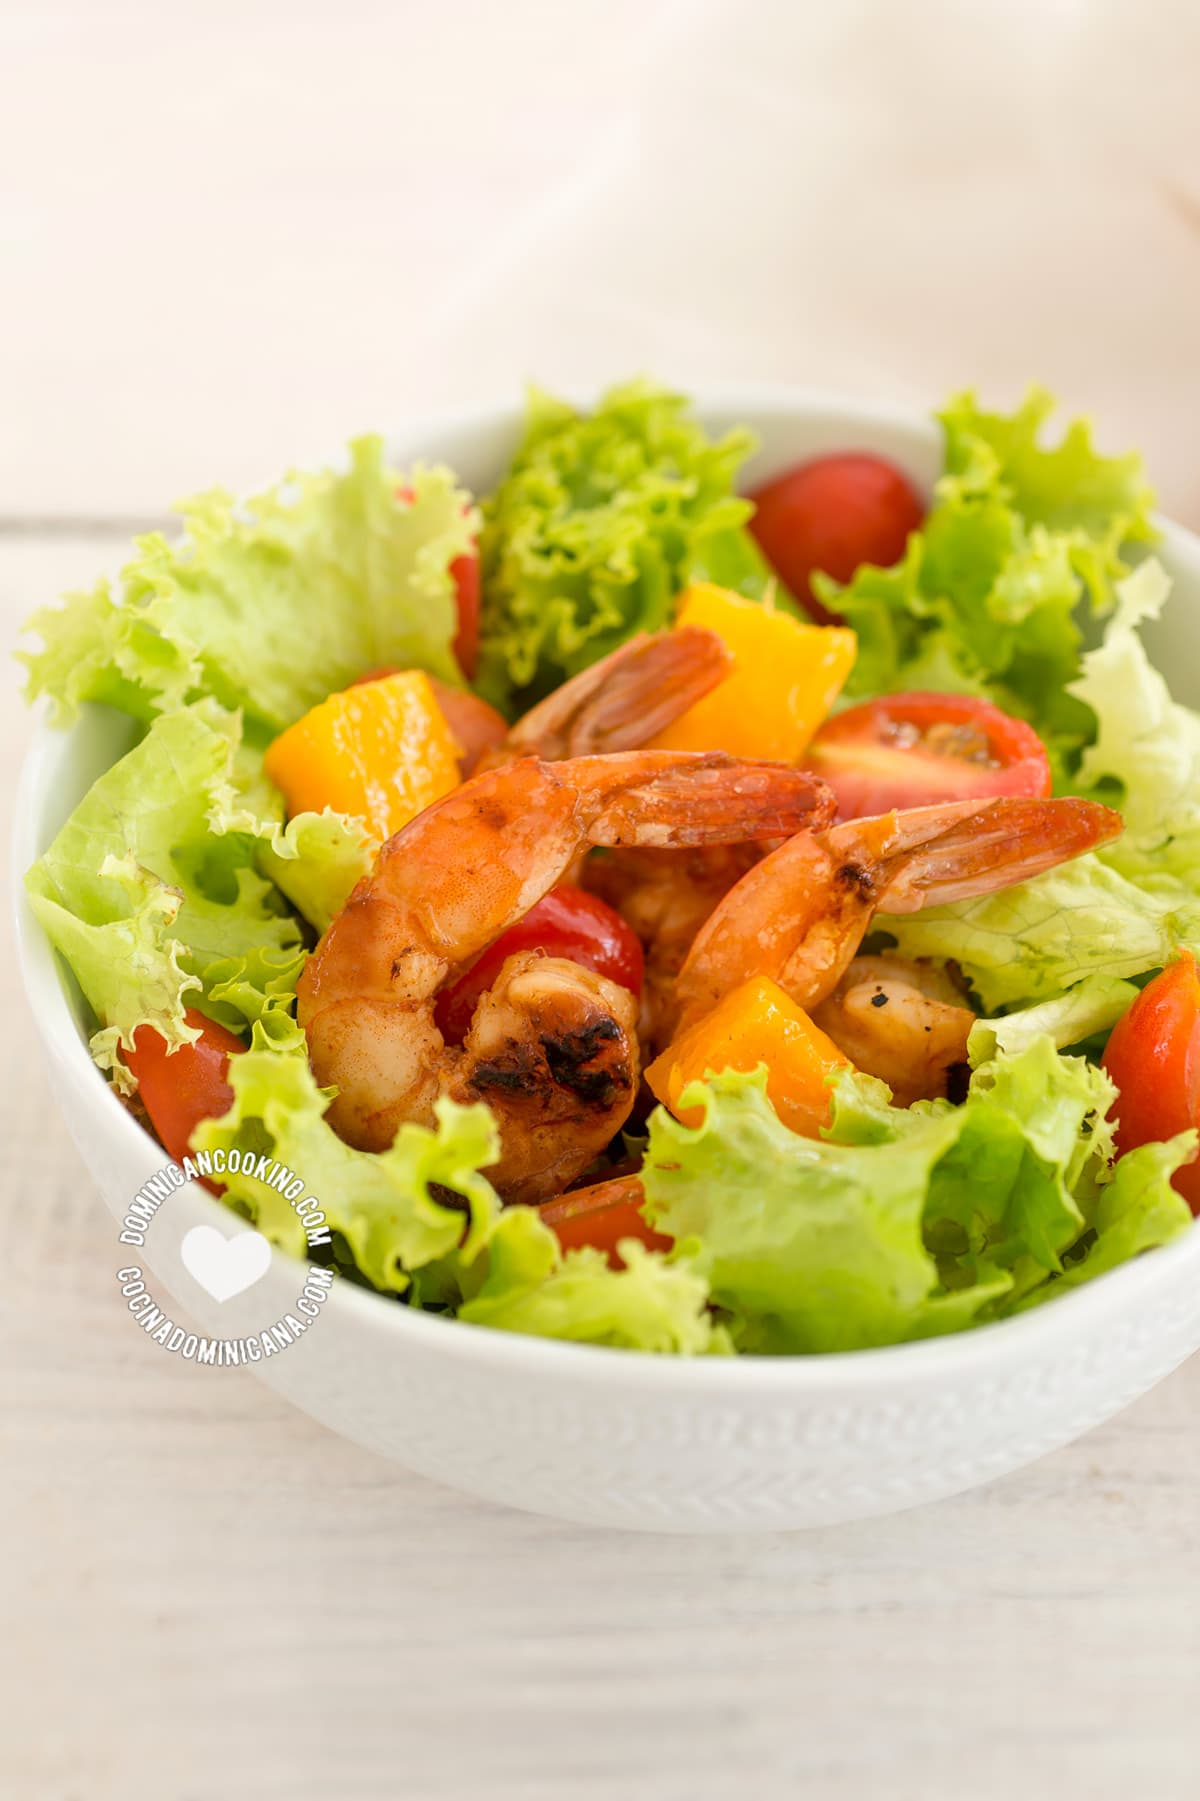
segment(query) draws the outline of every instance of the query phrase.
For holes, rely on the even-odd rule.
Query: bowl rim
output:
[[[1140,1302],[1173,1284],[1185,1264],[1200,1267],[1200,1230],[1193,1229],[1168,1246],[1157,1248],[1029,1312],[938,1337],[854,1350],[767,1356],[671,1355],[527,1335],[420,1311],[391,1296],[346,1281],[337,1283],[326,1304],[364,1328],[448,1356],[552,1379],[618,1382],[627,1387],[730,1394],[749,1387],[807,1395],[918,1384],[952,1364],[965,1372],[1001,1362],[1026,1361],[1107,1319],[1138,1315]],[[63,729],[50,723],[44,702],[18,776],[11,836],[12,894],[18,967],[48,1065],[68,1073],[102,1134],[123,1147],[131,1163],[159,1144],[118,1101],[92,1060],[71,1012],[59,959],[29,907],[23,874],[39,853],[37,828],[41,802],[80,720]],[[819,389],[759,383],[707,385],[690,392],[698,416],[737,412],[751,428],[762,418],[825,417],[834,426],[897,434],[928,446],[937,424],[930,416],[903,406],[871,403]],[[490,402],[426,414],[385,433],[385,440],[440,437],[471,430],[481,435],[520,422],[521,402]],[[1200,580],[1200,537],[1175,521],[1155,516],[1165,561],[1193,562]],[[186,1185],[218,1227],[238,1219],[200,1184]],[[273,1263],[296,1261],[272,1244]],[[567,397],[586,406],[588,399],[567,389]]]

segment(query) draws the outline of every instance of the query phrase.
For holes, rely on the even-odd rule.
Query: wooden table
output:
[[[523,376],[586,385],[647,367],[679,382],[776,378],[925,404],[968,379],[1006,402],[1034,375],[1096,413],[1106,443],[1144,445],[1169,510],[1200,525],[1195,322],[1200,314],[1200,16],[1190,4],[739,6],[510,0],[508,5],[111,4],[66,3],[0,15],[0,605],[10,640],[29,608],[118,560],[121,540],[178,493],[219,479],[236,488],[409,409],[510,392]],[[584,1531],[482,1506],[395,1470],[310,1424],[247,1378],[212,1382],[144,1348],[112,1301],[108,1220],[50,1102],[7,955],[3,967],[6,1246],[0,1794],[21,1801],[484,1797],[489,1801],[671,1801],[735,1793],[923,1801],[1001,1797],[1194,1797],[1200,1756],[1200,1360],[1084,1443],[969,1498],[880,1523],[774,1539],[660,1540]],[[4,767],[15,770],[30,723],[14,701],[0,715]]]

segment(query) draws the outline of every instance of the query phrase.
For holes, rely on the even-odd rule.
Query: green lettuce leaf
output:
[[[1137,885],[1091,853],[1027,883],[997,893],[903,917],[880,916],[879,922],[905,956],[957,960],[988,1012],[1051,999],[1091,975],[1128,979],[1163,966],[1180,947],[1200,947],[1200,900],[1180,888],[1159,894]]]
[[[1041,1303],[1098,1277],[1150,1249],[1166,1244],[1194,1225],[1188,1207],[1171,1186],[1171,1178],[1177,1169],[1194,1158],[1198,1134],[1189,1131],[1169,1141],[1147,1144],[1123,1156],[1116,1164],[1110,1181],[1099,1189],[1079,1254],[1058,1273],[1047,1276],[1011,1307],[1014,1312]]]
[[[1135,880],[1149,880],[1162,889],[1164,878],[1181,878],[1194,892],[1200,885],[1200,715],[1174,701],[1164,676],[1150,663],[1138,631],[1143,622],[1158,618],[1171,592],[1168,577],[1157,561],[1149,560],[1117,588],[1117,609],[1098,647],[1084,655],[1081,673],[1071,692],[1092,711],[1096,722],[1094,740],[1083,754],[1075,786],[1119,807],[1125,820],[1125,834],[1102,853],[1105,861]]]
[[[342,907],[356,883],[372,869],[377,845],[362,819],[326,810],[300,813],[285,822],[284,797],[265,775],[263,748],[240,743],[235,748],[228,795],[221,814],[220,829],[225,832],[246,834],[257,840],[256,863],[259,870],[320,934]]]
[[[706,1284],[697,1273],[633,1243],[623,1246],[626,1269],[613,1271],[599,1251],[561,1252],[556,1238],[530,1207],[504,1209],[484,1173],[499,1151],[495,1123],[488,1108],[438,1101],[436,1130],[405,1123],[390,1148],[377,1154],[355,1150],[339,1138],[324,1118],[330,1095],[315,1084],[295,1023],[275,1018],[256,1027],[252,1048],[230,1064],[234,1103],[223,1119],[203,1122],[192,1136],[194,1152],[253,1151],[255,1172],[266,1158],[264,1176],[239,1171],[225,1175],[225,1202],[252,1220],[263,1234],[292,1254],[303,1255],[308,1243],[305,1219],[268,1178],[272,1162],[295,1173],[360,1274],[380,1291],[405,1295],[416,1304],[460,1305],[459,1317],[473,1323],[544,1336],[657,1351],[696,1353],[726,1348],[708,1313]]]
[[[258,854],[258,868],[271,880],[319,934],[324,931],[347,900],[356,883],[371,871],[377,846],[361,820],[325,809],[321,813],[307,812],[296,815],[284,826],[268,831]]]
[[[1094,451],[1086,422],[1072,423],[1059,445],[1044,449],[1038,441],[1053,402],[1035,389],[1011,416],[983,413],[969,394],[954,399],[940,416],[945,435],[946,465],[923,529],[911,537],[905,558],[889,571],[864,566],[847,587],[817,577],[818,595],[858,630],[859,656],[847,693],[856,696],[927,687],[988,695],[1007,710],[1035,721],[1062,767],[1071,749],[1086,741],[1090,720],[1087,708],[1066,686],[1079,674],[1082,636],[1074,615],[1085,592],[1097,608],[1109,605],[1111,581],[1126,572],[1123,548],[1153,538],[1149,515],[1152,498],[1138,457],[1105,458]]]
[[[1186,1230],[1191,1215],[1168,1181],[1188,1147],[1117,1165],[1122,1187],[1112,1197],[1111,1130],[1104,1119],[1115,1093],[1104,1073],[1080,1058],[1063,1058],[1044,1035],[1013,1056],[1002,1053],[975,1071],[963,1106],[926,1102],[908,1110],[892,1108],[882,1085],[852,1073],[836,1078],[833,1125],[821,1143],[799,1137],[781,1123],[765,1096],[765,1069],[750,1077],[728,1072],[692,1086],[682,1100],[705,1109],[702,1125],[687,1129],[660,1108],[652,1117],[644,1179],[649,1219],[677,1239],[677,1250],[706,1278],[739,1350],[816,1353],[892,1343],[954,1330],[1012,1310],[1048,1281],[1078,1280],[1093,1255],[1105,1266]]]
[[[633,633],[669,625],[676,593],[691,579],[711,579],[756,597],[764,593],[770,574],[745,526],[753,506],[732,493],[737,469],[754,445],[749,431],[734,431],[718,442],[708,440],[680,397],[642,382],[610,390],[588,416],[536,390],[531,393],[525,434],[508,474],[486,504],[481,548],[485,594],[480,687],[488,697],[509,710],[527,704],[615,648]]]
[[[1112,1130],[1105,1118],[1116,1091],[1103,1072],[1083,1059],[1059,1056],[1050,1037],[1039,1037],[1014,1057],[1003,1053],[974,1072],[966,1105],[956,1117],[960,1130],[951,1152],[940,1162],[931,1180],[926,1219],[927,1240],[937,1249],[942,1277],[953,1287],[982,1267],[1057,1273],[1063,1255],[1079,1238],[1087,1223],[1083,1203],[1107,1169],[1113,1153]]]
[[[1138,634],[1141,623],[1158,616],[1170,590],[1163,570],[1151,559],[1116,586],[1116,607],[1099,646],[1085,654],[1070,697],[1089,714],[1089,742],[1070,785],[1077,791],[1121,808],[1127,829],[1113,844],[1025,884],[971,901],[880,922],[904,954],[958,960],[987,1009],[1052,1001],[1081,982],[1107,984],[1109,1008],[1101,1004],[1089,1026],[1081,1011],[1076,1041],[1115,1023],[1123,982],[1161,968],[1180,948],[1200,949],[1200,717],[1174,701],[1163,677],[1150,663]],[[1087,989],[1089,1006],[1102,993],[1096,986]]]
[[[969,1033],[968,1053],[973,1066],[989,1061],[1002,1051],[1012,1055],[1024,1050],[1037,1038],[1046,1036],[1061,1050],[1101,1035],[1107,1035],[1139,992],[1136,984],[1106,975],[1089,975],[1067,992],[1005,1016],[978,1020]]]
[[[105,702],[145,721],[205,694],[243,712],[250,736],[272,736],[369,667],[381,664],[420,666],[455,684],[461,679],[450,648],[457,621],[451,562],[468,549],[478,519],[446,469],[419,469],[406,479],[415,496],[411,504],[396,497],[401,477],[386,464],[381,439],[368,437],[354,442],[344,470],[292,474],[281,485],[240,505],[220,489],[181,504],[184,532],[174,543],[157,533],[141,538],[115,592],[107,582],[34,615],[28,624],[45,642],[41,652],[27,653],[29,697],[48,693],[63,720],[85,699]]]
[[[499,1212],[499,1200],[481,1170],[496,1159],[498,1143],[493,1117],[485,1106],[462,1107],[445,1098],[437,1104],[437,1130],[405,1123],[388,1151],[360,1152],[342,1141],[324,1119],[331,1092],[319,1089],[308,1066],[303,1035],[293,1023],[276,1021],[271,1028],[257,1027],[251,1050],[231,1061],[229,1076],[235,1102],[221,1119],[202,1122],[192,1138],[195,1151],[253,1150],[292,1170],[318,1200],[330,1230],[341,1235],[361,1273],[378,1289],[399,1293],[409,1288],[411,1272],[459,1251],[469,1262],[487,1241]],[[271,1241],[298,1256],[306,1250],[306,1226],[290,1202],[266,1181],[238,1172],[227,1175],[225,1201],[244,1213]]]
[[[765,1069],[750,1077],[727,1071],[690,1087],[681,1100],[704,1108],[703,1123],[684,1128],[661,1108],[651,1117],[649,1146],[643,1170],[647,1218],[670,1235],[709,1283],[713,1300],[729,1315],[734,1341],[743,1350],[778,1353],[836,1351],[890,1343],[968,1324],[975,1311],[1008,1284],[986,1284],[967,1296],[951,1297],[940,1287],[936,1262],[923,1243],[922,1225],[932,1168],[958,1137],[955,1117],[903,1116],[904,1126],[879,1142],[819,1143],[794,1134],[780,1122],[765,1095]]]
[[[470,1323],[547,1337],[666,1353],[700,1354],[728,1350],[728,1341],[707,1310],[708,1290],[705,1280],[687,1259],[669,1260],[634,1240],[622,1242],[623,1269],[611,1269],[603,1253],[589,1248],[561,1254],[554,1236],[531,1208],[510,1208],[496,1225],[487,1253],[487,1274],[476,1295],[461,1306],[457,1317]]]
[[[256,839],[232,827],[239,814],[233,780],[239,723],[209,700],[158,717],[140,742],[99,778],[25,878],[30,906],[74,974],[101,1027],[92,1047],[102,1065],[116,1067],[119,1048],[129,1048],[138,1025],[152,1023],[172,1045],[191,1038],[183,1008],[194,1003],[233,1027],[243,1027],[267,1010],[288,1007],[304,957],[300,927],[256,867]]]

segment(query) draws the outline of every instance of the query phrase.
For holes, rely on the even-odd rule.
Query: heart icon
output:
[[[180,1254],[185,1267],[199,1285],[216,1301],[223,1302],[247,1290],[265,1275],[270,1265],[271,1253],[269,1241],[256,1230],[245,1231],[228,1240],[212,1226],[200,1225],[190,1229],[182,1240]]]

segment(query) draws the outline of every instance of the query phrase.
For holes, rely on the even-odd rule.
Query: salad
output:
[[[1001,416],[960,395],[940,414],[945,466],[929,498],[881,458],[848,451],[783,471],[748,498],[736,486],[753,431],[709,437],[682,398],[642,381],[612,390],[587,414],[534,392],[522,441],[494,492],[475,497],[443,466],[393,469],[378,438],[358,439],[340,468],[297,474],[243,504],[216,490],[184,505],[182,535],[141,537],[120,577],[34,616],[28,687],[66,723],[84,702],[127,715],[130,747],[95,783],[25,879],[31,906],[95,1018],[90,1050],[106,1080],[188,1174],[210,1182],[217,1150],[255,1152],[215,1193],[287,1252],[307,1254],[303,1223],[259,1170],[265,1153],[322,1196],[337,1273],[396,1302],[503,1329],[661,1353],[771,1354],[853,1350],[960,1330],[1036,1307],[1187,1231],[1200,1206],[1200,718],[1175,702],[1139,637],[1168,599],[1140,459],[1100,455],[1082,422],[1047,446],[1044,394]]]

